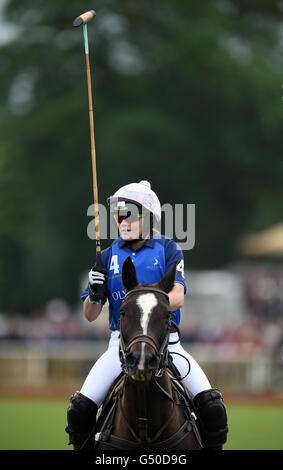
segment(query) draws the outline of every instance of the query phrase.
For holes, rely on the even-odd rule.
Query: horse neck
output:
[[[135,431],[137,433],[139,432],[138,423],[140,418],[144,418],[148,420],[148,433],[150,437],[154,436],[172,415],[173,409],[173,403],[158,387],[153,379],[148,384],[142,383],[134,383],[129,380],[126,384],[122,399],[122,404],[126,420]],[[170,380],[167,374],[164,374],[161,378],[157,379],[159,384],[165,392],[172,396],[172,389]],[[166,428],[161,436],[161,437],[166,438],[168,429]],[[173,420],[176,420],[176,415]]]

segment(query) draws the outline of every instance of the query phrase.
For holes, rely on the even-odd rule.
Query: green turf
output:
[[[229,431],[228,439],[224,449],[237,450],[283,450],[283,434],[282,430],[283,416],[283,407],[262,405],[253,406],[249,405],[240,406],[236,405],[231,405],[227,407]]]
[[[64,430],[66,423],[66,410],[68,405],[68,401],[56,400],[14,400],[0,399],[0,419],[1,423],[0,432],[0,450],[50,450],[71,449],[67,445],[68,437]]]
[[[67,436],[64,430],[66,423],[66,409],[68,405],[67,400],[16,400],[0,399],[0,450],[20,450],[71,449],[67,445]],[[242,449],[283,450],[283,435],[282,431],[283,413],[283,407],[277,406],[248,406],[228,405],[227,409],[230,429],[229,436],[225,449]]]

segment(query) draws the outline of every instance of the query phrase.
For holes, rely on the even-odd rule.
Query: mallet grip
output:
[[[75,27],[79,27],[80,25],[85,24],[92,20],[96,15],[96,12],[93,10],[91,10],[84,13],[79,16],[74,20],[73,25]]]

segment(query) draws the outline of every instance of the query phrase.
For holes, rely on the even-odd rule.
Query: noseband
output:
[[[130,350],[133,345],[140,343],[145,343],[153,348],[155,355],[158,359],[158,364],[155,371],[155,376],[160,378],[163,374],[168,362],[168,352],[167,348],[170,334],[171,320],[168,321],[165,337],[164,338],[161,347],[158,349],[156,342],[152,336],[148,335],[140,334],[133,337],[130,342],[126,346],[124,339],[122,331],[123,320],[123,316],[121,314],[120,319],[120,348],[119,353],[122,366],[124,373],[128,376],[130,375],[129,371],[129,367],[127,365],[127,359],[130,353]],[[169,303],[169,296],[165,292],[161,290],[156,288],[146,287],[141,287],[128,292],[125,297],[126,298],[135,293],[144,292],[150,292],[159,293],[165,296]]]

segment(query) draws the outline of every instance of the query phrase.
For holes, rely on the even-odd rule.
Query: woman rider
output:
[[[108,200],[119,230],[120,237],[101,253],[102,267],[94,266],[89,273],[89,284],[81,296],[84,303],[84,314],[88,321],[92,322],[98,317],[107,299],[109,303],[109,326],[111,333],[108,349],[96,362],[89,373],[80,391],[75,393],[70,399],[67,415],[68,423],[66,430],[70,437],[69,444],[73,444],[75,449],[89,450],[94,446],[87,438],[94,426],[97,412],[112,384],[121,372],[121,365],[119,357],[119,326],[120,308],[125,292],[121,276],[123,262],[129,255],[135,265],[138,283],[158,283],[177,261],[177,268],[174,286],[169,295],[172,325],[180,325],[180,309],[183,305],[186,290],[183,253],[179,246],[172,240],[162,235],[154,236],[154,225],[161,220],[161,209],[159,199],[151,189],[150,183],[145,180],[138,183],[132,183],[122,187]],[[225,442],[228,430],[226,412],[221,393],[217,389],[213,389],[200,366],[183,348],[178,340],[178,334],[173,328],[168,341],[176,343],[169,346],[169,351],[178,353],[172,355],[173,362],[183,379],[192,399],[201,424],[201,428],[203,444],[206,449],[219,450]],[[188,368],[188,359],[190,366],[190,373],[186,376]],[[103,297],[100,293],[103,285]]]

